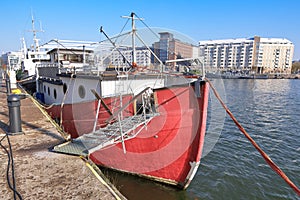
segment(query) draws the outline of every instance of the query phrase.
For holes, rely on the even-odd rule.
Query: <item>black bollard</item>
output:
[[[6,83],[7,95],[11,94],[11,89],[10,78],[6,73]]]
[[[12,94],[7,97],[7,101],[9,110],[9,129],[10,133],[20,133],[22,132],[21,121],[21,113],[20,108],[21,102],[20,104],[20,99],[19,95],[13,94]]]

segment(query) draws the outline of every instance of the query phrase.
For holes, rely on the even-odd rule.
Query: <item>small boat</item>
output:
[[[81,49],[60,49],[52,50],[49,57],[56,57],[56,62],[60,63],[58,68],[39,67],[36,97],[47,106],[46,110],[61,126],[70,135],[70,141],[54,147],[54,151],[85,156],[98,165],[124,172],[148,178],[157,181],[177,186],[183,189],[187,188],[196,173],[199,166],[203,148],[206,125],[209,87],[205,79],[204,68],[202,76],[190,76],[186,77],[181,73],[165,70],[167,69],[155,54],[153,49],[145,47],[141,49],[135,47],[135,38],[141,39],[135,26],[135,20],[142,20],[134,13],[125,18],[131,19],[132,30],[129,34],[132,38],[132,47],[116,46],[117,39],[108,37],[102,28],[101,32],[105,35],[110,46],[97,43],[101,47],[97,47],[90,51],[83,45]],[[142,66],[137,60],[137,53],[143,54],[154,53],[152,58],[145,56],[151,60],[158,60],[158,65]],[[119,55],[104,56],[100,54],[92,56],[94,52],[101,51],[101,52],[114,51]],[[82,61],[83,66],[74,65],[75,61]],[[197,58],[191,58],[190,61],[200,62]],[[92,64],[92,68],[85,68],[86,64]],[[117,64],[111,65],[118,58]],[[101,65],[97,64],[95,60],[100,61]],[[57,52],[64,53],[60,56]],[[71,56],[73,61],[69,62]],[[102,67],[107,63],[107,67]]]

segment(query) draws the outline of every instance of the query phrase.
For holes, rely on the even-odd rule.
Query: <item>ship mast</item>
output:
[[[132,65],[133,67],[137,66],[136,61],[136,52],[135,41],[136,33],[135,20],[144,20],[141,18],[135,18],[135,16],[136,16],[134,12],[133,12],[129,15],[131,16],[122,16],[122,18],[127,18],[131,19],[132,23],[131,22],[132,28]]]
[[[40,50],[39,47],[39,39],[37,39],[37,32],[43,32],[43,30],[36,30],[35,27],[35,23],[34,18],[32,13],[32,30],[28,30],[31,32],[33,32],[33,37],[34,45],[33,49],[36,53],[37,52]]]
[[[132,23],[132,49],[133,47],[132,56],[132,65],[135,66],[136,66],[136,54],[135,43],[135,39],[136,31],[134,18],[134,14],[132,11],[131,15]]]
[[[162,62],[157,56],[148,46],[139,35],[137,32],[135,25],[135,20],[138,20],[143,21],[144,19],[139,17],[133,12],[129,15],[131,16],[120,16],[123,18],[131,19],[132,23],[131,22],[132,27],[132,31],[128,33],[125,34],[127,34],[131,33],[132,37],[132,62],[130,63],[126,57],[120,50],[112,40],[108,36],[105,32],[104,32],[102,27],[100,27],[100,32],[104,34],[104,35],[115,48],[120,54],[123,58],[129,65],[130,66],[134,68],[135,67],[137,67],[136,58],[136,52],[135,41],[136,37],[137,37],[139,41],[143,43],[145,46],[151,53],[160,63],[161,67],[161,70],[159,71],[163,72],[163,64]],[[127,25],[127,22],[126,23]]]

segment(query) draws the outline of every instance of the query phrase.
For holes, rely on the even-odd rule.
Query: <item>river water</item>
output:
[[[129,199],[160,199],[164,200],[169,199],[252,199],[300,199],[296,194],[269,166],[253,146],[238,129],[233,122],[216,103],[216,99],[211,92],[208,119],[208,127],[204,155],[197,173],[189,188],[185,192],[170,187],[128,175],[109,172],[110,177],[117,188]],[[274,79],[255,80],[251,79],[216,79],[211,81],[216,86],[227,106],[256,142],[299,188],[300,184],[300,80]]]

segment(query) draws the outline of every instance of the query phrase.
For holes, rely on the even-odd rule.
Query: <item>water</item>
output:
[[[230,118],[226,116],[224,120],[218,120],[222,125],[220,131],[220,135],[216,143],[208,154],[202,158],[200,166],[196,175],[190,186],[186,191],[182,191],[146,180],[122,174],[109,173],[117,187],[128,199],[231,199],[300,199],[292,189],[269,167],[261,156],[235,125]],[[228,80],[221,80],[224,85],[223,96],[227,105],[237,119],[258,144],[298,187],[300,187],[300,144],[299,140],[300,132],[300,80],[271,79],[265,80]],[[210,115],[213,109],[210,105],[210,110],[208,123],[212,123],[214,117]],[[210,149],[207,142],[204,147]],[[212,82],[218,84],[217,79]]]

